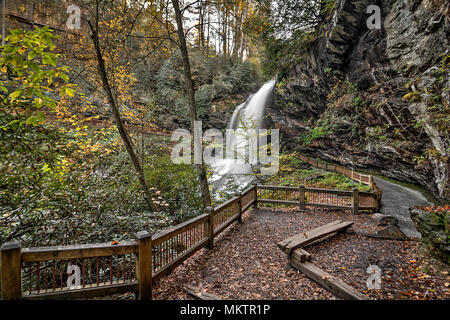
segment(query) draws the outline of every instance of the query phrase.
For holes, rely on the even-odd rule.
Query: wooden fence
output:
[[[330,189],[306,188],[303,186],[298,187],[280,186],[269,186],[257,185],[257,200],[258,204],[298,206],[300,210],[304,210],[306,206],[313,207],[336,209],[351,210],[353,214],[357,214],[362,210],[368,210],[373,211],[377,210],[376,201],[377,194],[373,192],[362,192],[355,188],[351,191],[334,190]]]
[[[17,241],[4,244],[0,250],[0,290],[2,299],[10,300],[21,299],[81,299],[127,292],[138,292],[138,299],[152,299],[152,282],[169,272],[204,247],[213,248],[214,239],[236,221],[242,221],[242,214],[252,206],[256,208],[258,204],[281,205],[295,205],[302,211],[307,206],[340,209],[350,209],[355,215],[360,210],[375,210],[377,194],[369,192],[331,190],[314,188],[252,185],[237,196],[214,208],[207,208],[206,213],[154,235],[144,231],[136,234],[136,240],[117,243],[28,248],[22,248]]]
[[[321,162],[317,160],[307,157],[303,155],[298,155],[298,158],[305,162],[306,162],[315,167],[320,168],[325,170],[339,173],[353,180],[366,185],[370,186],[372,192],[368,193],[361,193],[361,197],[360,201],[363,205],[363,207],[376,207],[375,211],[379,211],[381,203],[382,190],[376,185],[373,179],[372,175],[368,175],[360,173],[350,169],[343,166]]]
[[[216,208],[207,208],[206,213],[152,236],[149,232],[139,232],[136,236],[136,240],[117,243],[29,248],[21,248],[20,243],[16,241],[3,244],[0,250],[0,286],[1,298],[6,300],[27,299],[81,299],[127,292],[138,292],[138,299],[151,299],[153,281],[168,273],[181,263],[204,247],[212,248],[215,238],[235,221],[242,221],[242,215],[249,207],[256,206],[257,192],[255,184]]]

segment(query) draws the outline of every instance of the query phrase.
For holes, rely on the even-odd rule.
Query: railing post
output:
[[[356,215],[359,211],[359,192],[357,188],[355,188],[353,189],[352,204],[352,213]]]
[[[303,185],[302,184],[299,188],[299,211],[304,211],[305,209],[305,186]]]
[[[239,223],[242,223],[242,213],[243,215],[242,208],[242,198],[243,194],[241,191],[238,195],[239,198],[238,203],[238,211],[239,215],[238,220]]]
[[[152,236],[149,232],[145,231],[140,232],[136,233],[136,238],[138,242],[138,252],[136,268],[137,276],[139,287],[138,300],[152,300],[152,271],[153,267],[152,262]]]
[[[1,299],[6,300],[18,300],[22,298],[21,266],[21,245],[19,241],[12,241],[2,245],[0,251],[0,263]]]
[[[258,185],[256,184],[254,184],[254,202],[252,206],[252,207],[255,211],[257,209],[258,199]]]
[[[208,226],[208,234],[209,240],[208,245],[208,249],[213,249],[214,243],[214,209],[210,207],[207,207],[205,210],[208,215],[209,213]]]

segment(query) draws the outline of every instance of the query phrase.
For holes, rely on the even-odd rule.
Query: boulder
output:
[[[398,226],[398,219],[390,215],[378,213],[376,213],[371,216],[373,219],[377,221],[377,225],[380,226],[388,226],[392,225],[394,226]]]
[[[383,229],[376,232],[376,235],[381,238],[387,239],[398,240],[407,240],[409,239],[397,226],[393,225],[388,225],[387,227]]]

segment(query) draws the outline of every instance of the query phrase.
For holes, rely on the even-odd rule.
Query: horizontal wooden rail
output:
[[[306,162],[315,167],[321,168],[330,171],[337,172],[346,176],[358,182],[369,186],[373,192],[365,193],[365,195],[369,195],[374,198],[375,206],[370,206],[370,210],[379,211],[381,204],[382,191],[375,183],[372,175],[368,175],[360,173],[345,167],[339,165],[329,164],[325,164],[314,159],[307,157],[303,155],[297,155],[302,161]]]
[[[239,216],[238,212],[237,214],[233,216],[224,222],[218,229],[214,231],[214,237],[218,236],[221,233],[226,229],[234,222],[238,220]]]
[[[169,239],[173,238],[180,234],[184,231],[188,230],[195,226],[202,224],[208,220],[209,218],[207,214],[203,214],[194,218],[193,218],[157,234],[152,237],[152,242],[154,247]]]
[[[256,200],[253,200],[251,201],[246,205],[243,207],[242,208],[242,212],[245,212],[249,207],[253,206],[256,202]]]
[[[99,257],[137,253],[138,245],[135,241],[128,241],[124,242],[121,242],[115,245],[110,243],[96,244],[73,245],[67,246],[56,246],[46,247],[26,248],[22,249],[22,262],[39,262],[53,260],[65,260],[81,258]]]
[[[126,241],[115,244],[110,243],[46,247],[22,249],[18,244],[4,244],[1,251],[1,294],[3,299],[75,299],[106,295],[123,292],[138,291],[140,299],[151,299],[151,287],[153,281],[168,273],[204,247],[213,248],[214,239],[236,221],[242,222],[242,214],[251,207],[256,207],[258,203],[280,204],[321,207],[358,210],[372,208],[367,199],[379,199],[379,193],[310,188],[282,186],[258,186],[254,185],[247,188],[237,196],[199,216],[154,235],[143,232],[138,233],[135,241]],[[83,276],[82,285],[74,288],[64,286],[68,275],[65,268],[73,264],[80,264]],[[22,272],[35,275],[33,279],[35,286],[28,293],[22,294]],[[46,281],[53,276],[53,288],[39,288],[42,281]],[[126,277],[121,277],[120,268],[133,267]],[[61,269],[56,270],[59,279],[58,288],[55,288],[55,264]],[[99,269],[109,277],[99,279]],[[283,198],[271,198],[271,193]],[[85,274],[89,274],[89,280],[85,282]],[[126,259],[127,255],[136,259]],[[97,274],[92,275],[92,267]],[[117,278],[112,272],[118,273]],[[373,184],[373,178],[368,181]],[[129,276],[130,272],[136,276]],[[365,204],[358,202],[364,200]]]
[[[341,190],[333,189],[329,189],[311,188],[305,188],[306,193],[307,192],[324,193],[339,195],[352,195],[352,191]]]
[[[258,199],[258,203],[278,204],[283,205],[297,205],[300,203],[297,201],[290,201],[280,200],[262,199]]]
[[[316,203],[308,203],[307,201],[306,206],[321,208],[334,209],[339,209],[337,210],[344,209],[342,210],[350,209],[353,207],[351,206],[346,206],[332,205]]]
[[[82,288],[80,289],[72,290],[65,288],[61,290],[51,292],[42,292],[38,294],[24,295],[23,298],[25,300],[54,300],[77,299],[85,299],[116,294],[131,292],[137,292],[139,287],[138,282],[133,282],[129,283],[121,283],[111,284],[100,284],[99,286]]]
[[[377,194],[374,192],[360,192],[356,189],[351,191],[328,189],[298,187],[274,186],[258,185],[257,188],[259,192],[257,203],[279,205],[298,206],[300,211],[304,210],[305,206],[322,208],[339,209],[351,209],[355,214],[362,210],[376,210],[377,206],[376,202]]]
[[[151,299],[151,287],[153,281],[170,272],[184,261],[209,244],[213,242],[214,238],[224,231],[235,221],[242,221],[242,214],[257,203],[257,185],[252,185],[236,196],[206,213],[191,219],[154,235],[144,232],[139,232],[136,236],[137,241],[127,241],[116,243],[89,244],[28,248],[22,248],[18,242],[4,244],[1,248],[0,270],[1,280],[1,299],[80,299],[126,292],[138,292],[139,299]],[[68,267],[73,265],[82,275],[81,283],[69,288],[68,276],[71,274]],[[22,294],[22,271],[28,279],[30,289],[26,293]],[[132,263],[134,269],[126,272],[128,277],[120,278],[126,271],[119,268],[125,268],[125,263]],[[48,278],[52,282],[49,287],[47,282]],[[136,257],[127,260],[125,256]],[[131,271],[136,276],[129,276]],[[58,286],[54,285],[57,277]],[[42,289],[41,282],[46,282]]]
[[[227,208],[231,206],[241,199],[238,197],[233,197],[225,202],[214,209],[215,212],[219,212],[226,209]]]
[[[283,186],[265,185],[258,185],[257,188],[261,190],[287,190],[296,191],[299,189],[296,187],[287,186]]]

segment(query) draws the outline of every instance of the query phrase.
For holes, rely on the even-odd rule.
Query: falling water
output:
[[[275,81],[270,81],[263,85],[257,93],[250,97],[247,101],[236,108],[228,124],[228,129],[239,130],[254,129],[264,129],[264,120],[267,106],[272,94]],[[251,165],[240,160],[236,159],[229,159],[225,158],[215,162],[212,166],[213,174],[210,180],[216,190],[221,190],[225,188],[228,183],[233,181],[241,187],[251,183],[256,178],[252,174],[252,169]],[[232,145],[236,146],[238,150],[245,148],[248,143],[247,138],[243,135],[227,134],[226,138],[227,146]]]

